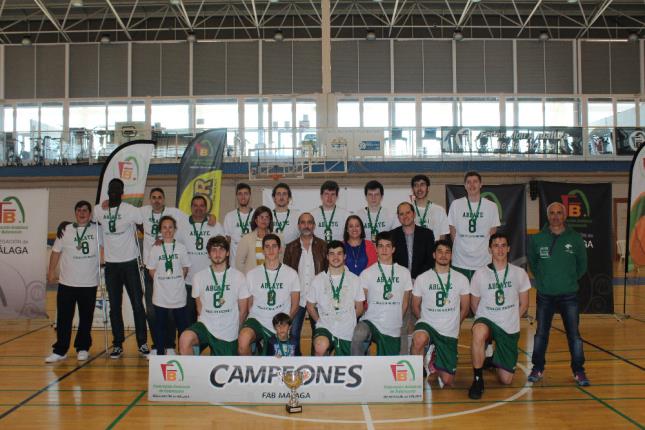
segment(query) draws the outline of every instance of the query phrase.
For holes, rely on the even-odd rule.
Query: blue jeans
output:
[[[577,294],[566,294],[553,296],[540,294],[538,291],[537,296],[537,310],[536,314],[537,324],[537,330],[534,339],[532,359],[533,368],[539,371],[543,371],[545,367],[545,358],[552,321],[555,312],[559,312],[562,318],[567,338],[569,350],[571,355],[571,367],[573,372],[584,372],[584,364],[585,360],[583,350],[583,343],[579,331],[579,308]]]
[[[186,306],[179,308],[170,309],[153,305],[156,316],[155,336],[154,341],[157,348],[157,355],[165,355],[166,348],[172,347],[173,346],[167,343],[168,333],[166,333],[167,325],[167,321],[172,313],[176,324],[178,335],[180,335],[188,326],[188,316]],[[175,329],[169,334],[174,342],[175,336]]]
[[[296,339],[297,345],[296,356],[301,356],[302,354],[300,348],[300,338],[303,325],[306,313],[306,307],[299,307],[297,312],[293,319],[291,329],[291,336]],[[315,329],[315,322],[310,318],[312,336]],[[312,340],[312,352],[313,350],[313,338]]]

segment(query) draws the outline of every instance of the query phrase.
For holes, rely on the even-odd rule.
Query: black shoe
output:
[[[481,398],[484,390],[484,384],[483,379],[479,378],[481,379],[474,379],[472,384],[469,390],[468,395],[470,399],[477,400]]]
[[[483,368],[489,370],[495,370],[496,368],[493,363],[493,361],[492,356],[490,357],[486,357],[483,364]]]
[[[139,353],[143,356],[145,357],[149,355],[150,353],[150,351],[146,343],[143,343],[138,349]]]
[[[111,359],[117,359],[121,357],[123,353],[123,351],[122,347],[118,346],[114,346],[112,349],[112,350],[109,355]]]

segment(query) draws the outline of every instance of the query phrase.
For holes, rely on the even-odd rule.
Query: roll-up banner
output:
[[[187,214],[191,213],[190,206],[192,198],[196,195],[202,195],[207,199],[209,212],[219,220],[220,200],[222,173],[222,162],[227,143],[227,136],[226,129],[212,129],[199,134],[188,145],[181,159],[177,181],[177,207]]]
[[[303,376],[302,386],[297,389],[299,400],[305,407],[307,403],[409,403],[422,401],[424,380],[421,355],[408,356],[298,357],[259,357],[173,356],[149,356],[148,400],[152,401],[273,404],[287,404],[289,390],[282,381],[282,373],[288,370],[300,370]]]
[[[498,209],[501,224],[497,231],[506,233],[509,237],[511,242],[511,248],[509,256],[509,261],[514,264],[525,267],[527,262],[526,251],[526,200],[525,185],[521,184],[511,184],[507,185],[484,185],[481,190],[482,197],[490,200],[495,203]],[[466,196],[466,191],[463,185],[446,185],[446,199],[448,208],[453,200]]]
[[[627,272],[645,266],[645,144],[641,144],[639,149],[635,154],[632,163],[630,174],[629,200],[628,205],[629,210],[628,215],[627,253],[625,265],[625,272]]]
[[[117,178],[123,181],[125,186],[124,192],[122,200],[140,208],[143,202],[149,166],[155,142],[148,140],[136,140],[119,146],[112,152],[104,164],[99,181],[96,200],[97,204],[108,199],[107,190],[109,183],[112,179]]]
[[[47,256],[46,244],[48,220],[48,206],[49,192],[45,189],[0,189],[0,319],[47,318],[45,309]]]
[[[544,227],[547,223],[546,207],[553,202],[561,202],[565,206],[567,214],[566,224],[580,233],[585,243],[588,259],[588,272],[578,281],[580,287],[578,295],[581,313],[613,313],[613,279],[611,255],[611,234],[612,230],[611,215],[612,190],[610,183],[586,184],[562,183],[539,181],[538,186],[540,201],[540,225]]]

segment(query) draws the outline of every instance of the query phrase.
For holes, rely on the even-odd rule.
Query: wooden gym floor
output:
[[[0,429],[53,429],[158,428],[285,429],[416,429],[423,428],[530,429],[600,429],[645,428],[645,283],[642,276],[626,289],[629,319],[620,320],[612,315],[582,315],[581,333],[585,343],[586,367],[592,386],[583,388],[575,386],[569,367],[569,355],[561,321],[556,316],[551,334],[544,380],[534,386],[527,383],[535,325],[522,320],[519,366],[512,387],[502,387],[495,381],[492,373],[485,373],[486,390],[481,401],[468,400],[467,391],[472,377],[469,349],[471,321],[467,320],[461,330],[459,365],[455,388],[441,390],[433,385],[422,404],[318,405],[305,404],[303,413],[288,417],[283,405],[221,405],[152,403],[147,400],[147,361],[136,354],[136,343],[131,331],[125,345],[126,356],[119,360],[110,360],[103,352],[103,331],[94,331],[90,361],[79,365],[72,350],[68,359],[56,365],[44,364],[43,360],[50,352],[56,335],[50,320],[0,321]],[[616,312],[622,312],[623,286],[614,289]],[[55,291],[48,291],[48,315],[55,315]],[[534,316],[533,305],[528,312]]]

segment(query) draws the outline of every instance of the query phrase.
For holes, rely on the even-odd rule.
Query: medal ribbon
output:
[[[240,228],[242,232],[242,234],[247,234],[249,231],[249,225],[252,209],[250,209],[248,214],[247,215],[245,222],[242,222],[242,221],[239,208],[237,210],[237,215],[239,223]]]
[[[274,306],[276,301],[275,285],[281,268],[281,263],[277,269],[274,279],[273,283],[270,282],[269,276],[265,265],[263,265],[266,280],[268,289],[267,296],[267,305]]]
[[[478,205],[476,211],[473,213],[470,201],[466,196],[469,211],[470,215],[469,228],[469,232],[472,233],[476,232],[476,228],[477,220],[479,216],[479,211],[481,206],[482,198],[480,197]]]
[[[388,295],[392,292],[392,288],[394,276],[394,264],[392,264],[391,269],[391,276],[389,280],[386,277],[380,262],[378,262],[378,267],[382,277],[383,277],[384,286],[383,299],[385,300],[389,300]]]
[[[336,207],[335,205],[328,223],[327,220],[322,204],[321,206],[319,206],[323,217],[323,222],[325,230],[325,232],[329,232],[331,233],[331,227],[335,213]],[[331,240],[331,234],[330,236],[328,240]]]
[[[173,238],[172,246],[172,250],[169,258],[165,247],[165,242],[162,242],[163,257],[165,262],[165,268],[166,272],[170,271],[171,274],[173,272],[173,268],[172,257],[174,253],[176,242]]]
[[[419,222],[422,227],[425,227],[427,223],[426,217],[429,209],[432,203],[428,201],[424,211],[423,216],[421,216],[420,212],[417,205],[416,201],[415,199],[414,204],[415,209],[418,219],[419,217]]]
[[[195,223],[191,216],[190,221],[190,223],[192,226],[194,232],[196,249],[198,250],[202,250],[203,248],[203,241],[202,237],[203,231],[203,227],[206,220],[202,221],[200,225],[200,228],[199,233],[195,227]]]
[[[495,295],[496,303],[499,306],[503,305],[505,301],[504,293],[503,289],[507,279],[509,269],[509,265],[507,262],[504,275],[502,283],[499,282],[499,278],[496,270],[492,262],[491,264],[492,268],[495,275],[496,281],[497,290]]]
[[[78,234],[78,227],[80,227],[76,224],[74,224],[74,226],[76,230],[76,239],[79,247],[81,244],[83,240],[87,230],[89,226],[89,222],[88,224],[86,224],[80,236]]]
[[[274,209],[273,211],[276,227],[276,232],[279,233],[283,232],[287,224],[290,213],[290,209],[288,209],[287,212],[286,216],[283,222],[280,222],[277,215],[276,211]]]
[[[440,277],[439,273],[435,271],[440,287],[442,292],[447,296],[451,287],[451,272],[449,268],[447,281],[445,285],[445,287]]]
[[[214,272],[212,266],[210,266],[210,270],[214,284],[215,289],[213,299],[213,303],[215,308],[221,307],[223,303],[221,301],[223,298],[226,281],[227,273],[228,268],[225,269],[222,279],[221,285],[219,285]]]
[[[154,213],[155,212],[151,210],[151,218],[152,224],[151,231],[151,235],[154,235],[156,241],[157,240],[159,239],[159,234],[160,228],[159,223],[160,219],[163,215],[165,208],[163,208],[159,216],[159,219],[155,219]]]
[[[374,222],[372,222],[371,215],[371,214],[368,207],[365,208],[365,209],[367,213],[369,226],[371,231],[371,235],[374,237],[378,232],[378,223],[382,207],[379,207],[379,209],[376,218]]]
[[[345,275],[344,269],[338,286],[339,287],[335,287],[332,278],[331,273],[329,276],[329,280],[332,291],[332,296],[334,300],[338,303],[340,303],[340,295]]]
[[[108,206],[108,217],[109,221],[108,226],[109,226],[109,230],[112,234],[116,232],[116,220],[117,220],[120,207],[120,205],[118,205],[114,215],[112,215],[110,206],[109,208]]]

